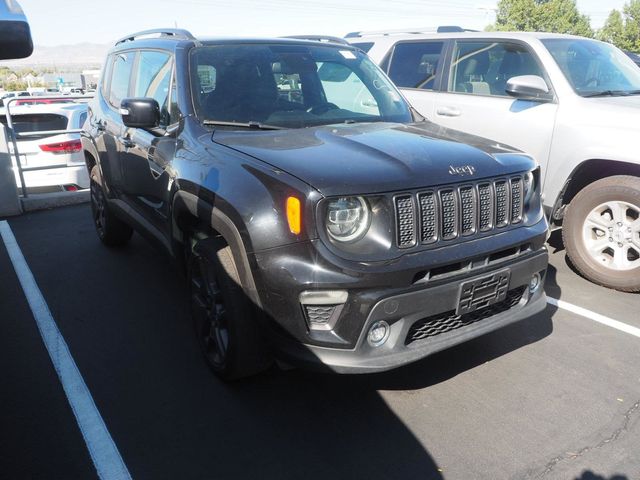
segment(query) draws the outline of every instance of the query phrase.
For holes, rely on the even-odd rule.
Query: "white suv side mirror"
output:
[[[533,75],[524,75],[510,78],[507,82],[506,87],[506,93],[516,98],[526,100],[549,101],[553,99],[553,97],[544,79],[539,76]]]

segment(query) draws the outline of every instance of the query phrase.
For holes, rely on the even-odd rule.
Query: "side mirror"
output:
[[[160,118],[160,110],[158,102],[154,99],[150,98],[128,98],[121,101],[120,113],[125,126],[133,128],[152,129],[159,126]]]
[[[510,78],[507,82],[506,87],[506,93],[516,98],[526,100],[551,101],[553,97],[544,79],[539,76],[533,75],[524,75]]]
[[[14,0],[0,0],[0,60],[25,58],[30,56],[33,51],[33,46],[29,24],[19,4]]]

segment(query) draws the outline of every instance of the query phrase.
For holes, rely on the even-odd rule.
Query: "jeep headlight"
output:
[[[326,224],[326,228],[329,235],[332,239],[341,242],[351,242],[362,238],[368,230],[370,223],[370,210],[364,198],[360,197],[342,197],[331,200],[327,205]]]

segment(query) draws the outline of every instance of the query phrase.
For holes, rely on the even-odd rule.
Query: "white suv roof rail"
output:
[[[389,35],[412,34],[437,33],[466,32],[473,32],[478,30],[465,29],[459,26],[439,26],[437,27],[422,27],[410,29],[385,30],[371,31],[365,31],[351,32],[344,36],[347,38],[355,38],[367,36],[382,35],[386,36]]]

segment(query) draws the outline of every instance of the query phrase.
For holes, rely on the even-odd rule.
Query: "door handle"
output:
[[[132,148],[136,146],[136,144],[130,139],[126,137],[121,136],[117,136],[116,139],[123,147],[128,148]]]
[[[452,117],[456,117],[461,116],[462,112],[458,109],[453,107],[438,107],[436,111],[436,114],[442,116]]]

